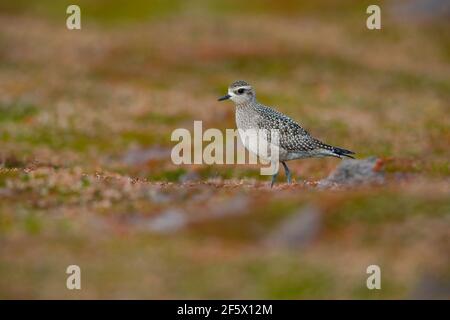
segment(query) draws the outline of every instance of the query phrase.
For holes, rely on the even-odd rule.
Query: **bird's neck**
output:
[[[256,109],[257,102],[254,99],[253,101],[249,101],[245,103],[236,104],[236,122],[238,129],[253,129],[257,126],[256,122],[258,118],[258,113]]]
[[[236,104],[236,108],[239,109],[246,109],[254,107],[257,104],[256,99],[252,99],[245,102],[239,103]]]

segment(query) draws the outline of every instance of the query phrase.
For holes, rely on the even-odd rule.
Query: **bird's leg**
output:
[[[291,184],[291,174],[289,169],[287,165],[284,161],[281,161],[282,164],[284,168],[287,179],[288,184]]]
[[[272,188],[275,182],[278,175],[278,172],[273,175],[272,174],[271,187]]]

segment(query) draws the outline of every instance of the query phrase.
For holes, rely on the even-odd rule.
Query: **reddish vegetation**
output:
[[[41,5],[42,14],[35,14],[16,0],[0,17],[0,237],[2,252],[0,259],[0,298],[385,298],[434,297],[446,289],[449,272],[449,137],[450,119],[448,115],[450,61],[447,53],[450,41],[441,24],[403,24],[386,16],[382,32],[367,33],[361,16],[366,9],[346,1],[342,13],[333,0],[321,2],[274,1],[243,10],[244,3],[217,11],[213,5],[172,10],[165,0],[160,16],[119,24],[107,21],[106,14],[120,18],[129,12],[112,1],[107,4],[116,9],[100,10],[105,16],[95,16],[86,1],[86,20],[80,32],[65,30],[59,16],[54,21],[45,1]],[[258,99],[288,114],[325,142],[355,150],[359,159],[376,156],[371,183],[344,183],[333,181],[324,188],[324,180],[342,163],[337,159],[309,159],[290,163],[294,183],[287,186],[282,173],[273,189],[268,188],[269,178],[260,176],[258,166],[176,166],[170,160],[170,132],[179,127],[191,129],[194,120],[202,120],[204,128],[235,128],[233,105],[216,103],[229,83],[242,77],[256,86]],[[83,269],[83,289],[79,292],[65,290],[65,267],[75,263]],[[370,291],[365,287],[366,269],[372,263],[382,267],[382,291]],[[352,176],[350,167],[339,167],[343,177]],[[137,13],[152,11],[147,6]]]

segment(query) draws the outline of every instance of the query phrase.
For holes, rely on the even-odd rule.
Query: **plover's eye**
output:
[[[245,90],[246,89],[241,88],[237,90],[238,95],[239,94],[243,94]]]

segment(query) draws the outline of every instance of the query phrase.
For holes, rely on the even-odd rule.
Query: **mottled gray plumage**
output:
[[[245,86],[249,86],[251,85],[246,82],[242,80],[237,80],[239,81],[236,81],[230,85],[230,88],[235,88]]]
[[[344,156],[352,158],[353,152],[348,150],[328,145],[313,137],[303,128],[299,124],[289,117],[269,107],[263,105],[256,101],[255,93],[252,87],[245,81],[239,80],[230,85],[228,90],[228,94],[218,100],[232,99],[236,106],[236,122],[239,129],[246,130],[250,129],[259,130],[267,130],[267,139],[270,143],[270,130],[277,130],[279,137],[279,142],[277,145],[279,148],[279,160],[283,165],[286,171],[288,178],[290,182],[290,174],[285,161],[303,158],[332,156],[340,158]],[[272,183],[276,177],[276,174],[273,178]]]
[[[288,157],[280,160],[293,160],[290,158],[302,158],[310,156],[338,156],[346,155],[343,149],[333,147],[329,145],[325,144],[311,136],[308,132],[292,119],[285,115],[269,107],[256,103],[253,107],[255,108],[260,116],[257,122],[258,129],[270,130],[275,129],[279,131],[280,135],[280,141],[279,145],[288,155]]]

